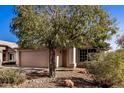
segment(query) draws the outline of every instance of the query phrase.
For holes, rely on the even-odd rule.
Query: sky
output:
[[[8,6],[0,5],[0,40],[11,41],[12,42],[16,42],[17,40],[16,36],[13,35],[10,31],[10,25],[11,19],[12,19],[14,15],[13,10],[13,6]]]
[[[14,17],[13,6],[8,5],[4,6],[5,5],[0,5],[0,40],[8,41],[13,42],[17,42],[17,40],[16,36],[11,33],[10,30],[10,24],[13,17]],[[117,25],[119,28],[119,30],[117,34],[113,36],[111,40],[109,40],[110,44],[111,44],[112,50],[116,50],[118,48],[116,42],[115,44],[116,39],[116,35],[120,34],[120,35],[124,33],[124,6],[114,5],[116,6],[112,5],[114,6],[102,6],[103,9],[108,12],[111,18],[115,18],[117,21]]]
[[[114,18],[118,21],[116,22],[119,29],[116,35],[114,35],[110,41],[109,41],[111,45],[113,51],[114,50],[115,50],[119,48],[116,43],[117,37],[119,35],[120,35],[124,34],[124,5],[112,5],[114,6],[110,5],[112,6],[102,6],[104,10],[108,12],[111,18]]]

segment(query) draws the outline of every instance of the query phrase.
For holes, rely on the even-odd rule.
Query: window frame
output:
[[[90,54],[96,53],[96,49],[95,48],[91,48],[89,49],[79,49],[79,61],[81,62],[90,61],[89,57],[89,53]],[[85,54],[84,52],[85,50]],[[82,58],[81,59],[81,57],[82,57]]]
[[[9,57],[8,57],[9,61],[14,61],[14,53],[10,53],[8,54]],[[12,57],[10,58],[10,57]],[[12,59],[11,58],[12,58]]]

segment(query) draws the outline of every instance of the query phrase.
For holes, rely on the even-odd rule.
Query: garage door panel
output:
[[[49,62],[48,56],[49,58],[48,54],[48,50],[42,50],[40,51],[21,51],[20,58],[21,56],[21,66],[30,67],[48,67],[48,60]]]

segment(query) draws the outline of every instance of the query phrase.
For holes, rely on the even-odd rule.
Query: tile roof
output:
[[[16,43],[12,42],[4,41],[0,40],[0,45],[3,46],[7,46],[11,48],[18,48],[18,45]]]

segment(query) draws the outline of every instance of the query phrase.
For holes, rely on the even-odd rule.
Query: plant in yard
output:
[[[18,70],[12,69],[0,69],[0,82],[1,86],[3,84],[20,84],[21,83],[26,79],[25,74],[22,73]]]
[[[124,82],[124,50],[122,50],[120,51],[113,52],[106,54],[105,55],[107,56],[103,56],[105,57],[101,60],[94,61],[86,63],[86,65],[85,63],[86,67],[91,74],[93,74],[94,80],[94,82],[100,86],[101,87],[111,87],[123,82]]]
[[[63,49],[64,48],[70,48],[74,47],[78,48],[82,48],[90,45],[91,46],[100,49],[108,49],[109,45],[106,41],[106,40],[111,38],[112,35],[116,33],[117,29],[116,25],[115,24],[115,20],[111,19],[110,18],[108,14],[100,7],[102,6],[15,6],[14,10],[16,15],[12,20],[11,25],[11,30],[18,38],[18,43],[21,48],[28,48],[39,49],[43,47],[47,47],[49,50],[49,73],[50,77],[54,77],[55,75],[55,49],[59,48]]]
[[[98,61],[103,60],[105,56],[106,56],[105,51],[97,51],[99,52],[91,53],[93,54],[89,56],[89,60],[90,58],[89,62],[90,61],[94,60],[92,61]],[[89,54],[90,54],[90,53],[89,52]]]

